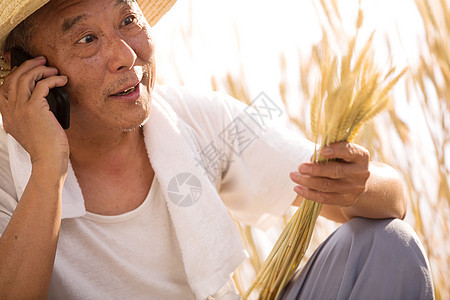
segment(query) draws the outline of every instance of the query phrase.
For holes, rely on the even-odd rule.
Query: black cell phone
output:
[[[53,113],[58,121],[61,125],[63,129],[68,129],[70,124],[70,103],[68,95],[63,87],[55,87],[49,91],[49,93],[46,98],[48,102],[50,109]],[[13,48],[11,51],[11,63],[12,67],[16,66],[20,66],[25,61],[34,58],[19,48]]]

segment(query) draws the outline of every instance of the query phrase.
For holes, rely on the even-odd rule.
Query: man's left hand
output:
[[[370,156],[368,150],[356,144],[345,142],[340,142],[325,147],[321,150],[321,154],[324,158],[336,160],[327,162],[315,163],[304,163],[299,166],[298,171],[292,172],[290,175],[292,181],[298,184],[294,189],[299,195],[307,199],[323,204],[344,207],[352,206],[356,203],[359,196],[366,191],[366,184],[370,175],[369,168],[369,162]]]

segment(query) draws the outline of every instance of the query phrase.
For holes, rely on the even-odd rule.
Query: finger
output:
[[[331,144],[325,147],[321,150],[321,154],[324,158],[333,159],[340,159],[349,162],[368,161],[370,157],[368,150],[361,146],[356,144],[344,142],[337,143]]]
[[[314,163],[304,163],[299,166],[298,170],[300,174],[305,175],[319,177],[325,177],[334,179],[351,178],[364,178],[370,176],[369,167],[369,162],[354,163],[350,163],[334,161],[328,161],[330,162]]]
[[[4,84],[0,86],[0,113],[4,110],[5,106],[7,103],[7,99],[8,95],[6,87],[5,88]]]
[[[61,87],[67,84],[68,80],[67,76],[61,75],[59,76],[52,76],[44,79],[36,83],[36,87],[34,89],[29,101],[32,102],[41,100],[47,96],[48,96],[50,89],[57,87]]]
[[[365,186],[364,181],[353,180],[343,179],[332,179],[324,177],[314,177],[306,176],[299,174],[293,181],[297,184],[317,191],[329,193],[339,193],[343,194],[360,192],[361,193],[365,190]]]
[[[25,73],[18,79],[16,95],[16,101],[23,103],[27,102],[33,92],[38,81],[42,79],[57,75],[58,71],[56,68],[43,66],[39,66]],[[12,88],[12,92],[14,95],[14,88]]]
[[[41,56],[36,57],[24,62],[19,66],[14,66],[11,70],[10,74],[6,77],[3,86],[6,85],[8,93],[8,99],[16,97],[16,88],[17,82],[23,74],[31,70],[36,67],[45,65],[46,61],[45,57]]]
[[[31,59],[26,61],[19,66],[14,66],[11,70],[10,74],[5,78],[5,82],[7,82],[11,84],[11,85],[15,85],[15,84],[20,77],[25,73],[39,66],[44,66],[46,62],[46,61],[45,57],[41,56]]]
[[[3,116],[6,110],[6,102],[5,97],[1,96],[0,97],[0,115]]]
[[[27,60],[20,65],[21,66],[14,66],[11,70],[10,75],[20,76],[21,75],[36,67],[41,65],[45,65],[46,61],[46,58],[42,56],[38,56],[31,59]]]
[[[5,77],[2,85],[0,85],[0,96],[1,96],[5,97],[5,101],[7,99],[8,91],[10,84],[11,79],[11,75],[9,75]]]
[[[306,199],[317,202],[322,204],[329,205],[344,207],[352,206],[356,202],[356,198],[354,195],[350,194],[326,193],[307,188],[303,186],[299,185],[294,187],[294,191],[301,196]]]

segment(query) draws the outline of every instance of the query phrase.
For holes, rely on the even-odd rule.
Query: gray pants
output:
[[[344,299],[434,299],[434,294],[430,268],[423,248],[416,234],[408,224],[398,219],[373,220],[361,218],[354,218],[340,227],[318,248],[302,270],[296,273],[293,279],[286,288],[281,299]]]

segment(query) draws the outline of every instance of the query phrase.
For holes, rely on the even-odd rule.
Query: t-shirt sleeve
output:
[[[0,236],[2,235],[7,226],[16,207],[18,203],[10,168],[9,162],[9,158],[7,144],[7,136],[3,129],[4,128],[0,128]]]
[[[291,181],[289,173],[297,169],[302,162],[309,161],[314,151],[314,144],[302,137],[297,133],[278,123],[273,122],[265,111],[256,111],[253,107],[238,105],[234,99],[226,99],[226,110],[234,111],[228,115],[233,116],[223,134],[224,147],[232,149],[229,153],[230,161],[227,168],[222,174],[222,180],[220,190],[220,196],[234,217],[245,224],[258,227],[262,229],[266,229],[275,223],[289,208],[297,195],[293,190],[295,184]]]
[[[205,94],[182,90],[163,90],[167,100],[172,98],[171,105],[183,119],[192,129],[198,143],[199,163],[215,186],[223,202],[234,218],[245,224],[266,229],[276,222],[288,209],[297,195],[293,190],[295,185],[288,176],[290,172],[296,170],[301,163],[310,160],[314,150],[314,144],[286,127],[271,121],[266,112],[257,110],[227,95],[220,93]]]

